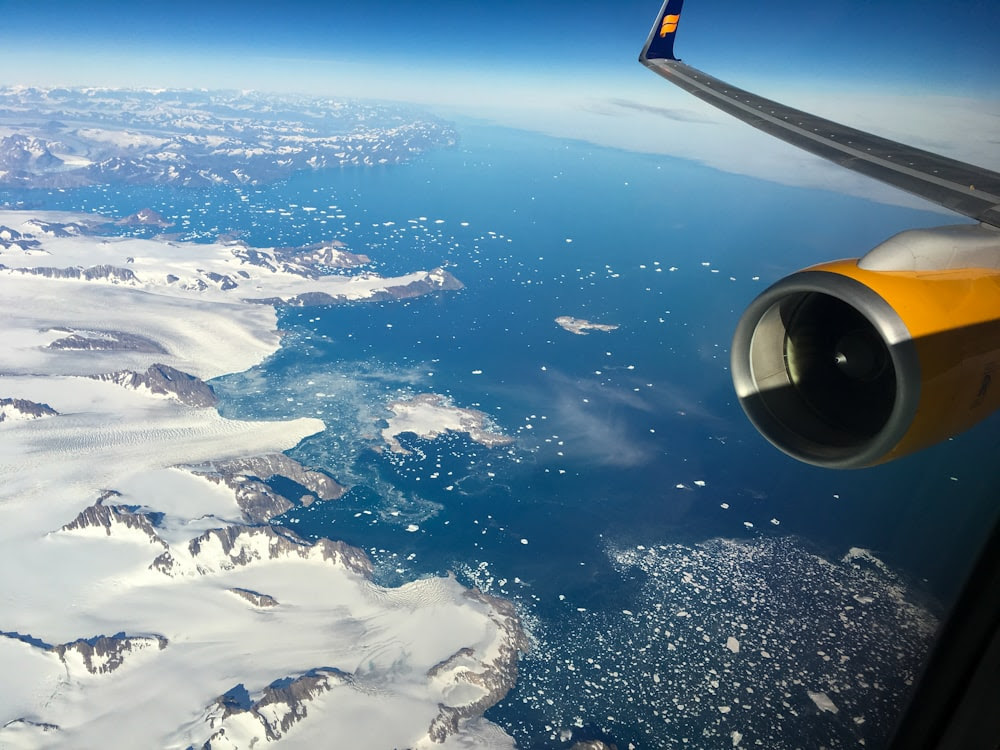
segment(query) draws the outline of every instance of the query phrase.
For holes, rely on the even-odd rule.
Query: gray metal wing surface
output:
[[[673,57],[673,42],[682,1],[666,0],[639,59],[649,69],[698,98],[760,130],[839,165],[922,197],[972,219],[1000,227],[1000,173],[962,162],[887,139],[795,109],[739,88],[690,66]]]

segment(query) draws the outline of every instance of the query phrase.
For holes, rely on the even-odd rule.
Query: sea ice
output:
[[[838,708],[825,692],[820,692],[806,691],[809,697],[821,711],[837,714],[839,712]]]

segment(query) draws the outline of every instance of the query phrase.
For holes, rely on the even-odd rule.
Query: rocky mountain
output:
[[[214,732],[202,747],[207,750],[235,747],[232,736],[227,734],[227,728],[237,721],[240,725],[240,738],[250,747],[262,742],[274,742],[282,738],[294,724],[307,717],[309,704],[315,697],[349,681],[349,676],[339,670],[330,668],[317,668],[293,678],[287,677],[273,682],[262,690],[256,700],[242,684],[238,684],[218,698],[207,710],[204,721]]]
[[[125,387],[135,389],[144,388],[158,395],[169,396],[189,406],[204,407],[214,406],[218,401],[211,387],[198,378],[163,364],[153,364],[143,374],[126,370],[96,376],[92,379],[116,383]]]
[[[129,535],[134,537],[143,538],[151,544],[166,548],[166,544],[157,534],[154,521],[150,514],[133,507],[122,505],[104,505],[105,495],[98,502],[81,511],[74,520],[64,525],[61,530],[65,532],[83,531],[89,529],[103,531],[107,537]]]
[[[256,607],[261,608],[268,608],[278,606],[278,602],[274,597],[251,590],[243,588],[234,587],[228,589],[228,591],[246,600]]]
[[[55,416],[59,413],[46,404],[38,403],[28,400],[12,398],[1,398],[0,403],[0,423],[9,420],[14,421],[35,419],[48,416]]]
[[[283,527],[269,526],[228,526],[224,528],[212,529],[190,541],[185,549],[171,549],[158,556],[149,567],[170,576],[189,575],[209,575],[254,564],[258,562],[291,557],[314,560],[318,562],[343,566],[362,576],[369,577],[373,570],[371,562],[363,551],[341,542],[322,538],[313,543],[309,543]]]
[[[153,649],[160,650],[167,648],[168,640],[161,635],[143,636],[126,636],[124,632],[110,636],[98,636],[57,645],[52,650],[67,664],[74,659],[82,661],[86,671],[92,674],[107,674],[119,668],[136,653]]]

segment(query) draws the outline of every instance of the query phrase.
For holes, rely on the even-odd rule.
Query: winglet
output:
[[[665,0],[639,58],[640,62],[644,62],[649,59],[659,59],[676,60],[673,51],[674,39],[680,17],[683,0]]]

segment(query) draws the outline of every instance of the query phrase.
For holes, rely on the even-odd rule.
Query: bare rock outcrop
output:
[[[167,350],[157,342],[141,335],[117,331],[77,330],[65,329],[68,335],[55,340],[48,345],[48,349],[65,350],[124,351],[167,354]]]
[[[29,400],[12,398],[1,398],[0,403],[0,423],[8,420],[15,421],[36,419],[51,416],[57,416],[58,412],[47,404],[35,402]]]
[[[161,635],[145,636],[127,636],[122,632],[110,636],[101,635],[58,645],[52,649],[64,663],[74,657],[81,659],[87,671],[92,674],[107,674],[121,667],[129,657],[138,652],[153,649],[161,650],[167,648],[168,640]]]
[[[65,532],[71,532],[89,529],[102,529],[107,536],[120,536],[123,532],[145,537],[149,543],[166,548],[166,544],[157,534],[154,523],[149,514],[141,512],[135,508],[123,505],[106,505],[103,501],[107,496],[103,496],[97,503],[82,510],[74,520],[64,525],[61,530]]]
[[[235,587],[227,589],[228,591],[244,599],[259,608],[269,608],[278,606],[278,601],[269,595],[260,593],[249,589]]]
[[[201,379],[164,364],[153,364],[143,373],[126,370],[101,375],[91,376],[97,380],[116,383],[125,387],[135,389],[146,388],[155,394],[170,396],[184,404],[195,407],[210,407],[218,403],[213,389]]]
[[[51,644],[28,634],[0,631],[0,636],[17,640],[44,651],[57,655],[71,670],[80,665],[89,673],[96,675],[108,674],[120,668],[132,657],[140,652],[166,649],[169,640],[161,635],[148,635],[130,636],[120,632],[110,636],[100,635],[60,644]]]

